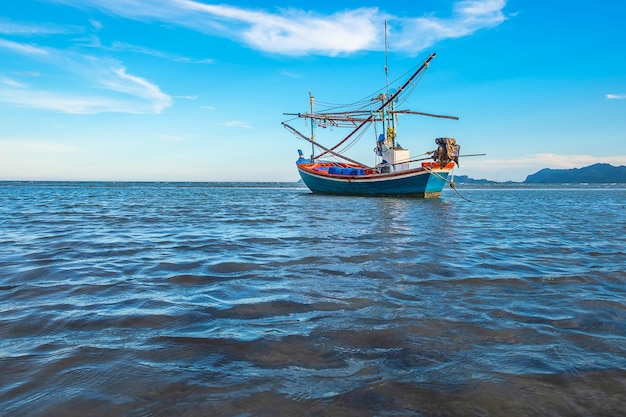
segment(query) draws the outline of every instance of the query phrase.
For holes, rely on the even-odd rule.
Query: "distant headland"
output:
[[[626,166],[615,166],[605,163],[596,163],[596,164],[581,168],[563,169],[554,169],[546,168],[527,176],[522,183],[527,184],[571,183],[626,183]],[[454,177],[454,182],[460,184],[502,184],[499,182],[483,179],[474,179],[463,175]],[[514,183],[511,180],[506,183]]]

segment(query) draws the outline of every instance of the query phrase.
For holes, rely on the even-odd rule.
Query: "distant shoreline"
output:
[[[135,186],[159,186],[196,187],[231,188],[284,188],[303,189],[307,190],[306,186],[299,181],[292,182],[282,181],[143,181],[75,180],[0,180],[0,186],[27,186],[31,185],[48,186],[92,186],[96,187]],[[626,188],[626,183],[611,182],[603,183],[529,183],[508,181],[504,182],[486,181],[484,182],[476,182],[454,181],[454,187],[465,189],[565,189],[619,189]]]

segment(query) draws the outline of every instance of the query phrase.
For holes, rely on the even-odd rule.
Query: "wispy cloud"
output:
[[[96,20],[92,18],[93,19],[89,19],[89,22],[93,28],[97,31],[99,31],[101,30],[103,26],[101,22]]]
[[[468,36],[482,29],[498,26],[506,20],[503,10],[506,4],[506,0],[467,0],[454,3],[451,16],[446,18],[441,18],[431,15],[425,17],[411,18],[400,18],[397,26],[392,23],[391,33],[394,37],[392,48],[409,51],[417,52],[430,47],[440,41]]]
[[[220,126],[235,127],[250,129],[251,127],[248,123],[244,121],[234,120],[233,121],[229,121],[222,123],[219,124]]]
[[[67,153],[80,151],[80,148],[70,145],[59,143],[50,142],[42,140],[0,140],[0,149],[5,148],[5,150],[24,152],[31,154],[32,153]]]
[[[364,7],[325,14],[296,8],[277,9],[272,11],[220,4],[209,4],[193,0],[82,0],[79,5],[75,0],[47,0],[73,7],[89,7],[130,19],[152,22],[156,21],[183,27],[213,36],[226,37],[256,50],[285,55],[337,55],[384,48],[382,21],[387,19],[393,41],[390,48],[414,54],[444,39],[467,36],[479,30],[496,26],[506,20],[503,11],[507,0],[460,0],[452,4],[449,16],[440,17],[433,15],[407,16],[394,16],[374,7]],[[39,82],[23,83],[18,78],[0,83],[0,101],[17,105],[80,114],[106,112],[159,113],[172,105],[172,98],[160,90],[158,85],[137,74],[132,74],[119,61],[91,55],[79,54],[77,48],[60,49],[0,38],[0,49],[27,57],[37,64]],[[20,36],[83,33],[82,39],[74,39],[74,45],[115,52],[124,51],[145,54],[181,62],[211,64],[211,59],[193,59],[122,42],[113,42],[110,47],[103,46],[94,33],[103,29],[102,23],[92,18],[85,27],[73,27],[65,28],[53,25],[31,25],[8,22],[0,18],[0,33]],[[73,80],[60,89],[40,87],[51,73],[57,82],[64,77]],[[232,121],[224,125],[251,128],[246,122]],[[606,95],[610,98],[617,98],[622,96]],[[80,89],[81,93],[71,93]]]
[[[188,140],[191,136],[189,135],[164,135],[166,134],[158,136],[160,137],[160,138],[168,141],[179,142]]]
[[[50,24],[29,24],[13,22],[0,18],[0,34],[11,35],[20,35],[24,36],[39,35],[73,34],[84,32],[84,28],[78,26],[74,26]]]
[[[227,21],[231,23],[228,33],[254,49],[270,52],[289,55],[317,54],[324,55],[334,55],[354,52],[374,47],[381,38],[380,15],[377,8],[363,8],[326,15],[293,9],[283,10],[278,14],[246,10],[238,7],[208,5],[188,0],[181,0],[189,9],[198,13],[205,19],[214,19]]]
[[[182,62],[196,64],[212,64],[213,60],[208,58],[206,59],[195,59],[165,52],[140,46],[117,41],[112,43],[110,50],[117,51],[137,53],[156,57],[178,62]],[[97,46],[102,46],[99,42]]]
[[[618,100],[622,99],[626,99],[626,94],[606,94],[606,98],[609,99],[618,99]]]
[[[131,74],[116,61],[52,48],[45,49],[26,44],[0,39],[0,49],[4,48],[30,58],[42,70],[38,74],[37,81],[44,82],[47,74],[54,74],[56,80],[64,77],[73,80],[61,89],[55,90],[25,84],[13,79],[4,79],[2,84],[6,88],[0,88],[0,101],[20,106],[57,111],[75,114],[91,114],[103,112],[146,113],[159,113],[171,105],[171,97],[161,91],[157,85],[141,77]],[[73,87],[80,87],[81,93],[71,93]]]
[[[598,163],[608,163],[616,165],[626,165],[626,155],[620,155],[602,156],[575,154],[571,155],[547,153],[542,153],[538,154],[531,154],[509,159],[497,159],[481,158],[472,160],[468,159],[463,161],[463,167],[472,167],[474,168],[485,167],[491,172],[494,168],[503,170],[512,169],[527,168],[529,173],[533,173],[532,169],[552,168],[553,169],[565,169],[578,168]]]
[[[391,48],[413,54],[421,51],[444,39],[468,36],[481,29],[495,27],[506,20],[503,10],[507,0],[461,0],[453,3],[449,17],[439,17],[434,15],[406,16],[394,16],[377,8],[365,7],[326,14],[293,8],[279,9],[275,12],[220,4],[208,4],[195,0],[163,0],[158,3],[150,0],[115,1],[107,0],[84,0],[79,3],[81,7],[89,6],[131,19],[154,21],[164,21],[216,36],[224,36],[258,50],[287,55],[330,55],[347,54],[365,50],[381,50],[384,46],[382,20],[388,20],[392,38]],[[75,0],[53,0],[72,6],[77,6]]]
[[[12,51],[16,53],[27,55],[48,55],[49,53],[46,49],[27,44],[21,43],[16,42],[3,39],[0,39],[0,49],[4,49]]]
[[[561,154],[543,153],[541,154],[529,154],[510,159],[506,158],[497,159],[483,158],[471,158],[463,159],[461,166],[464,172],[475,178],[487,178],[492,180],[501,181],[511,180],[518,181],[523,181],[527,176],[545,168],[558,169],[565,169],[580,168],[598,163],[608,163],[617,166],[626,165],[626,155],[597,156],[593,155],[569,155]]]
[[[615,156],[599,157],[592,155],[567,155],[547,153],[534,154],[534,158],[538,163],[547,166],[545,167],[567,169],[572,168],[581,167],[601,162],[609,163],[621,161],[621,163],[626,162],[626,158],[623,156]]]
[[[72,114],[93,114],[106,112],[149,113],[152,109],[145,108],[132,102],[122,100],[103,97],[65,94],[60,92],[39,90],[31,90],[26,93],[22,90],[18,91],[10,90],[0,90],[0,102],[10,103],[17,106],[62,112]]]
[[[110,69],[115,76],[102,79],[101,83],[111,90],[127,94],[131,96],[145,99],[147,103],[150,103],[154,113],[159,113],[164,109],[171,105],[171,97],[160,91],[159,87],[143,78],[126,73],[126,68],[119,67]]]
[[[0,84],[3,84],[7,86],[21,88],[25,88],[26,84],[17,81],[11,78],[5,77],[0,77]]]
[[[285,77],[297,79],[302,78],[302,75],[286,71],[281,71],[281,74],[285,76]]]

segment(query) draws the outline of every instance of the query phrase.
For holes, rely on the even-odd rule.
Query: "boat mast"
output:
[[[329,149],[333,151],[344,143],[361,129],[364,125],[373,120],[375,116],[372,114],[382,111],[394,100],[400,95],[403,91],[417,76],[421,71],[428,67],[429,63],[436,55],[436,53],[432,53],[422,64],[409,78],[399,89],[388,98],[385,101],[379,108],[368,117],[364,120],[349,134],[337,144]],[[316,157],[319,158],[328,153],[327,150]]]

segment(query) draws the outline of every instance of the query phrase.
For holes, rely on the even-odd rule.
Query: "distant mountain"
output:
[[[497,182],[489,180],[483,179],[474,179],[469,177],[465,175],[456,175],[454,178],[454,182],[458,184],[497,184]]]
[[[626,183],[626,166],[621,166],[617,167],[604,163],[598,163],[593,165],[581,168],[565,169],[552,169],[546,168],[539,171],[534,174],[528,176],[523,183]]]

